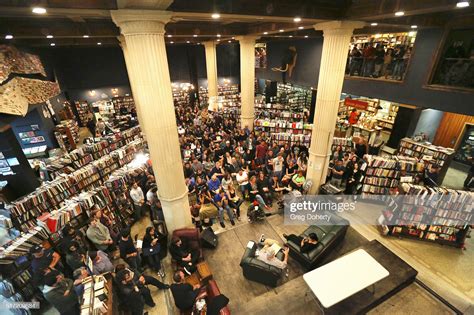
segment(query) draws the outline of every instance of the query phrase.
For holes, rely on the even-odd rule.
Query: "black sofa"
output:
[[[283,270],[274,266],[267,264],[260,260],[255,257],[255,253],[258,245],[254,242],[252,248],[246,248],[240,263],[241,269],[242,267],[244,277],[247,279],[267,285],[272,287],[276,287],[283,274]],[[283,259],[281,251],[277,255],[277,259]]]
[[[314,269],[323,258],[344,239],[346,233],[349,226],[349,221],[333,213],[330,213],[330,220],[327,225],[318,225],[320,226],[313,225],[308,227],[300,236],[306,237],[311,233],[316,233],[319,240],[317,247],[308,253],[300,253],[300,245],[290,241],[287,242],[290,250],[290,257],[298,261],[302,266],[308,270]]]

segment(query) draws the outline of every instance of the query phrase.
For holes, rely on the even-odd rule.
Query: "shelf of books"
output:
[[[400,142],[398,150],[398,154],[406,156],[413,157],[421,161],[429,162],[432,165],[436,165],[440,168],[438,178],[437,184],[439,185],[442,183],[450,164],[455,152],[453,149],[433,145],[429,143],[425,143],[417,142],[409,138],[403,138]]]
[[[276,103],[287,105],[289,110],[302,112],[306,109],[310,109],[312,93],[311,89],[291,84],[278,83],[277,88]]]
[[[461,248],[465,248],[465,239],[472,221],[472,210],[474,202],[474,193],[465,191],[455,190],[439,187],[428,187],[406,183],[402,183],[399,190],[405,195],[402,200],[393,201],[388,204],[386,209],[383,213],[385,223],[388,227],[389,231],[389,235],[410,238],[443,244]]]
[[[353,144],[352,137],[347,138],[343,137],[333,137],[333,142],[331,148],[331,152],[335,152],[336,148],[336,147],[341,146],[343,152],[347,152],[351,150],[353,148]]]
[[[80,313],[82,315],[100,315],[105,314],[110,315],[114,314],[113,301],[112,280],[111,278],[107,279],[105,275],[101,275],[95,276],[96,275],[85,278],[81,281],[84,286],[84,291],[82,297]]]
[[[76,108],[78,115],[80,127],[81,126],[85,128],[88,120],[89,113],[91,113],[91,109],[89,105],[86,101],[75,101],[74,104]]]
[[[135,108],[135,104],[134,100],[132,96],[117,96],[119,97],[114,97],[112,98],[112,102],[115,113],[129,113]]]
[[[98,169],[101,178],[102,180],[106,181],[112,172],[120,167],[120,165],[116,159],[115,160],[112,154],[101,157],[100,159],[99,159],[91,163]]]

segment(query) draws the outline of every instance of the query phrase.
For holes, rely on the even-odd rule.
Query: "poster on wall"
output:
[[[267,60],[266,43],[257,43],[255,46],[255,68],[266,68],[267,66]]]

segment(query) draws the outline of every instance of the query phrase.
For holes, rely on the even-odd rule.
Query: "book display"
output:
[[[336,148],[336,147],[341,146],[343,151],[345,152],[350,151],[353,147],[353,142],[352,137],[347,138],[339,137],[333,137],[333,142],[331,148],[331,152],[334,152]]]
[[[311,101],[312,91],[304,87],[299,86],[291,84],[285,84],[278,82],[277,87],[277,93],[276,97],[275,102],[280,104],[287,105],[287,109],[298,112],[304,112],[305,108],[309,113],[309,109],[311,105]]]
[[[398,154],[410,157],[414,157],[420,161],[426,162],[432,165],[436,165],[440,168],[439,173],[438,180],[437,184],[440,185],[442,183],[448,169],[451,161],[454,155],[454,150],[450,148],[446,148],[438,146],[435,146],[429,143],[425,143],[417,142],[409,138],[403,138],[400,142],[398,150]]]
[[[113,102],[109,100],[101,100],[95,102],[91,104],[94,113],[98,113],[102,116],[100,117],[106,118],[107,121],[112,119],[116,113]]]
[[[190,105],[190,90],[194,90],[194,86],[193,86],[189,83],[184,83],[180,84],[176,83],[172,83],[172,91],[174,106],[180,106],[185,107]]]
[[[81,127],[85,127],[87,123],[88,119],[89,113],[91,113],[91,109],[89,105],[86,101],[75,101],[74,104],[75,105],[78,116],[79,121],[78,121]]]
[[[103,274],[98,276],[91,276],[83,279],[82,283],[84,286],[84,290],[81,303],[80,315],[85,315],[114,314],[113,303],[112,279],[107,279]]]
[[[465,239],[471,223],[472,217],[472,209],[474,202],[474,194],[471,192],[448,189],[440,187],[428,187],[404,183],[400,186],[400,190],[405,196],[401,202],[395,202],[392,200],[388,205],[387,209],[383,213],[386,223],[389,229],[389,235],[401,237],[405,237],[434,242],[457,247],[464,248]]]

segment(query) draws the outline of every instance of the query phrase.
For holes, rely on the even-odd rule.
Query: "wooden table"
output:
[[[207,263],[206,262],[202,262],[196,265],[197,269],[201,281],[205,281],[211,279],[212,279],[212,273]]]
[[[194,286],[200,284],[200,280],[199,276],[197,272],[196,272],[189,276],[187,276],[184,281],[192,286]]]

